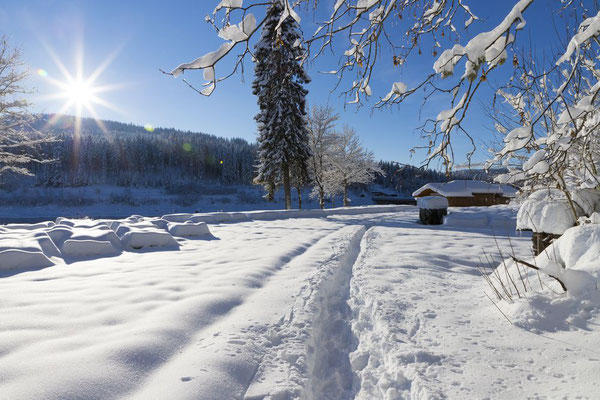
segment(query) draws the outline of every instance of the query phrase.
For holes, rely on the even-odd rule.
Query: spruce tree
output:
[[[258,126],[259,161],[256,182],[264,185],[270,191],[283,184],[285,195],[285,204],[287,209],[291,208],[291,181],[302,181],[307,174],[309,159],[311,155],[306,118],[306,98],[307,91],[303,86],[311,81],[299,61],[303,51],[297,44],[302,40],[298,25],[293,18],[288,17],[278,26],[284,7],[280,0],[274,0],[268,10],[260,39],[255,48],[255,79],[253,83],[253,92],[258,98],[259,112],[255,118]]]

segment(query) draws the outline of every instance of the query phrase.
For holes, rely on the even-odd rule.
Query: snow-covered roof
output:
[[[515,197],[516,195],[517,189],[509,185],[501,184],[497,184],[474,180],[455,180],[445,183],[429,183],[412,193],[412,197],[417,197],[426,190],[429,189],[445,197],[472,197],[474,193],[490,193],[499,194],[508,197]]]

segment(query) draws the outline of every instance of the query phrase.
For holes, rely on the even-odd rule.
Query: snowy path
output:
[[[404,211],[389,214],[339,215],[322,218],[240,222],[210,226],[216,240],[180,240],[181,250],[123,254],[117,257],[79,262],[0,278],[0,399],[113,399],[288,399],[503,398],[580,396],[592,399],[600,390],[600,355],[582,348],[595,348],[600,336],[590,320],[589,331],[556,331],[540,336],[508,324],[484,295],[485,285],[476,268],[482,247],[490,254],[496,253],[492,229],[486,226],[468,226],[474,220],[455,218],[455,226],[430,227],[416,224],[416,208],[407,206]],[[499,209],[485,216],[500,236],[508,229],[504,224],[515,216],[511,209]],[[513,238],[512,245],[519,251],[526,251],[530,243],[528,238]],[[498,245],[506,251],[510,243],[501,238]]]
[[[481,248],[492,254],[497,253],[491,231],[454,231],[447,228],[375,227],[365,234],[363,246],[366,250],[358,259],[352,281],[351,307],[356,315],[352,325],[360,345],[351,357],[357,376],[357,399],[398,399],[455,398],[475,399],[560,398],[596,398],[600,392],[600,353],[597,349],[598,330],[571,330],[537,334],[510,325],[484,295],[486,287],[475,267],[480,263]],[[527,253],[530,241],[523,238],[512,238],[512,244],[517,252]],[[511,243],[499,238],[499,246],[505,252],[509,251]],[[598,321],[590,321],[590,327],[597,326]]]

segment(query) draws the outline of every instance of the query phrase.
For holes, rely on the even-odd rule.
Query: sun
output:
[[[93,85],[88,82],[84,81],[74,81],[65,85],[65,90],[64,94],[68,101],[77,107],[89,107],[92,102],[96,100],[94,93],[96,89]]]
[[[83,50],[78,51],[76,55],[76,66],[71,72],[48,46],[47,48],[57,67],[63,75],[62,79],[55,78],[44,69],[39,69],[37,74],[57,89],[55,93],[42,97],[49,100],[63,100],[62,107],[48,123],[50,125],[54,124],[61,115],[70,114],[75,116],[75,132],[77,135],[81,125],[81,120],[85,113],[93,118],[102,131],[107,132],[96,111],[97,106],[105,107],[117,112],[123,112],[102,98],[100,94],[121,88],[124,85],[111,85],[101,84],[98,82],[99,78],[104,71],[110,64],[116,55],[117,51],[110,56],[90,74],[86,76],[83,67]]]

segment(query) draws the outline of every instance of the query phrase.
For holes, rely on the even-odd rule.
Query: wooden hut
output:
[[[455,180],[444,183],[430,183],[425,185],[413,193],[413,197],[418,198],[428,196],[441,196],[446,198],[450,207],[489,206],[500,204],[508,204],[510,200],[516,196],[517,189],[509,185],[491,183],[473,180]]]

